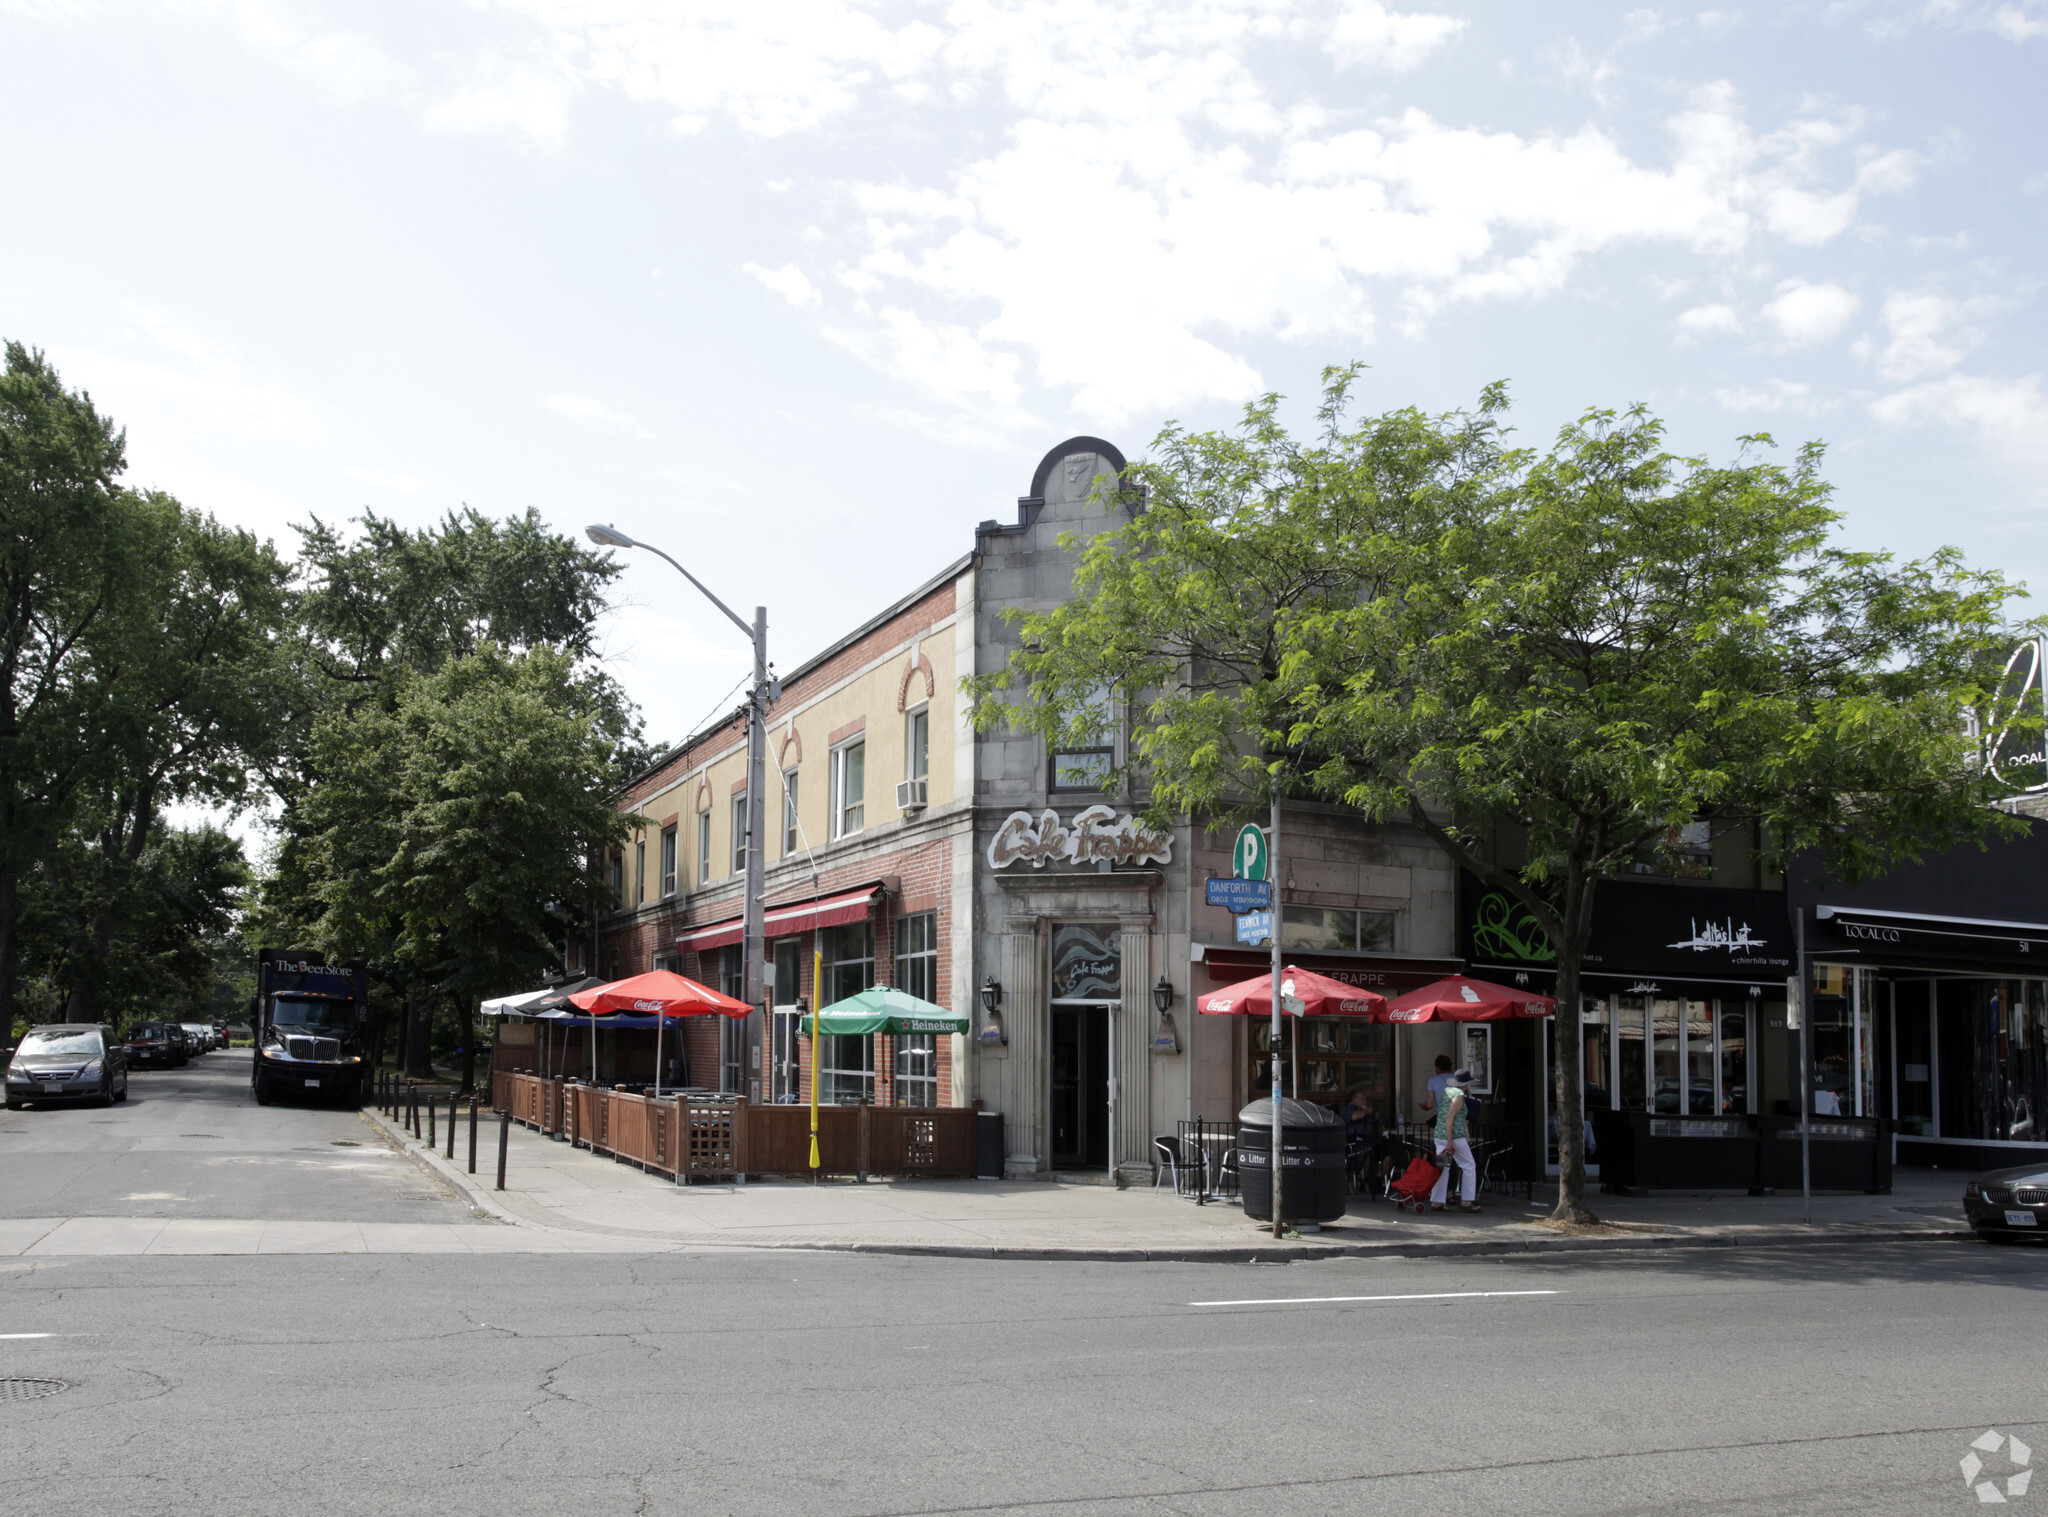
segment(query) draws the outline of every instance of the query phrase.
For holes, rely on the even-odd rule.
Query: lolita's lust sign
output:
[[[997,870],[1025,860],[1037,868],[1051,862],[1081,865],[1106,861],[1120,864],[1171,863],[1171,832],[1146,826],[1132,814],[1117,814],[1110,806],[1100,804],[1088,807],[1063,824],[1055,811],[1046,808],[1035,819],[1029,812],[1014,812],[1004,821],[989,846],[988,863]]]

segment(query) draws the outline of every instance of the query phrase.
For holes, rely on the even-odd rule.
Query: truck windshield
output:
[[[273,1024],[279,1027],[311,1028],[326,1031],[345,1031],[353,1027],[353,1003],[349,1001],[293,997],[281,995],[274,1001]]]

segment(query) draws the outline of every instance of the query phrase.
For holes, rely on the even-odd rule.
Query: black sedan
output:
[[[94,1024],[48,1024],[30,1028],[17,1048],[6,1071],[6,1107],[17,1112],[26,1104],[42,1105],[81,1101],[103,1106],[128,1098],[128,1069],[123,1045],[109,1039],[104,1028]]]
[[[2005,1243],[2021,1237],[2048,1237],[2048,1167],[2037,1163],[1993,1172],[1973,1179],[1965,1186],[1964,1207],[1969,1223],[1981,1238]]]
[[[188,1059],[166,1025],[159,1023],[141,1023],[132,1028],[124,1045],[131,1068],[151,1067],[162,1068],[178,1068],[186,1064]]]

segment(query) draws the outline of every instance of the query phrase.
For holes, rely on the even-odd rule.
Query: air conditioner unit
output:
[[[926,807],[928,803],[928,780],[923,778],[900,781],[896,787],[896,804],[898,809],[907,811]]]

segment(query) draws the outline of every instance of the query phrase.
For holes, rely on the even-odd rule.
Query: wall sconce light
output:
[[[979,995],[985,1014],[984,1025],[977,1036],[984,1047],[1000,1047],[1008,1045],[1000,1008],[1003,997],[1003,989],[999,981],[991,974],[980,989]]]
[[[1152,1052],[1160,1054],[1177,1054],[1181,1051],[1176,1024],[1170,1010],[1176,994],[1173,986],[1163,973],[1153,988],[1153,997],[1160,1019],[1152,1041]]]
[[[1176,993],[1174,988],[1163,972],[1160,978],[1153,988],[1153,998],[1157,1009],[1163,1017],[1169,1012],[1175,998]]]

